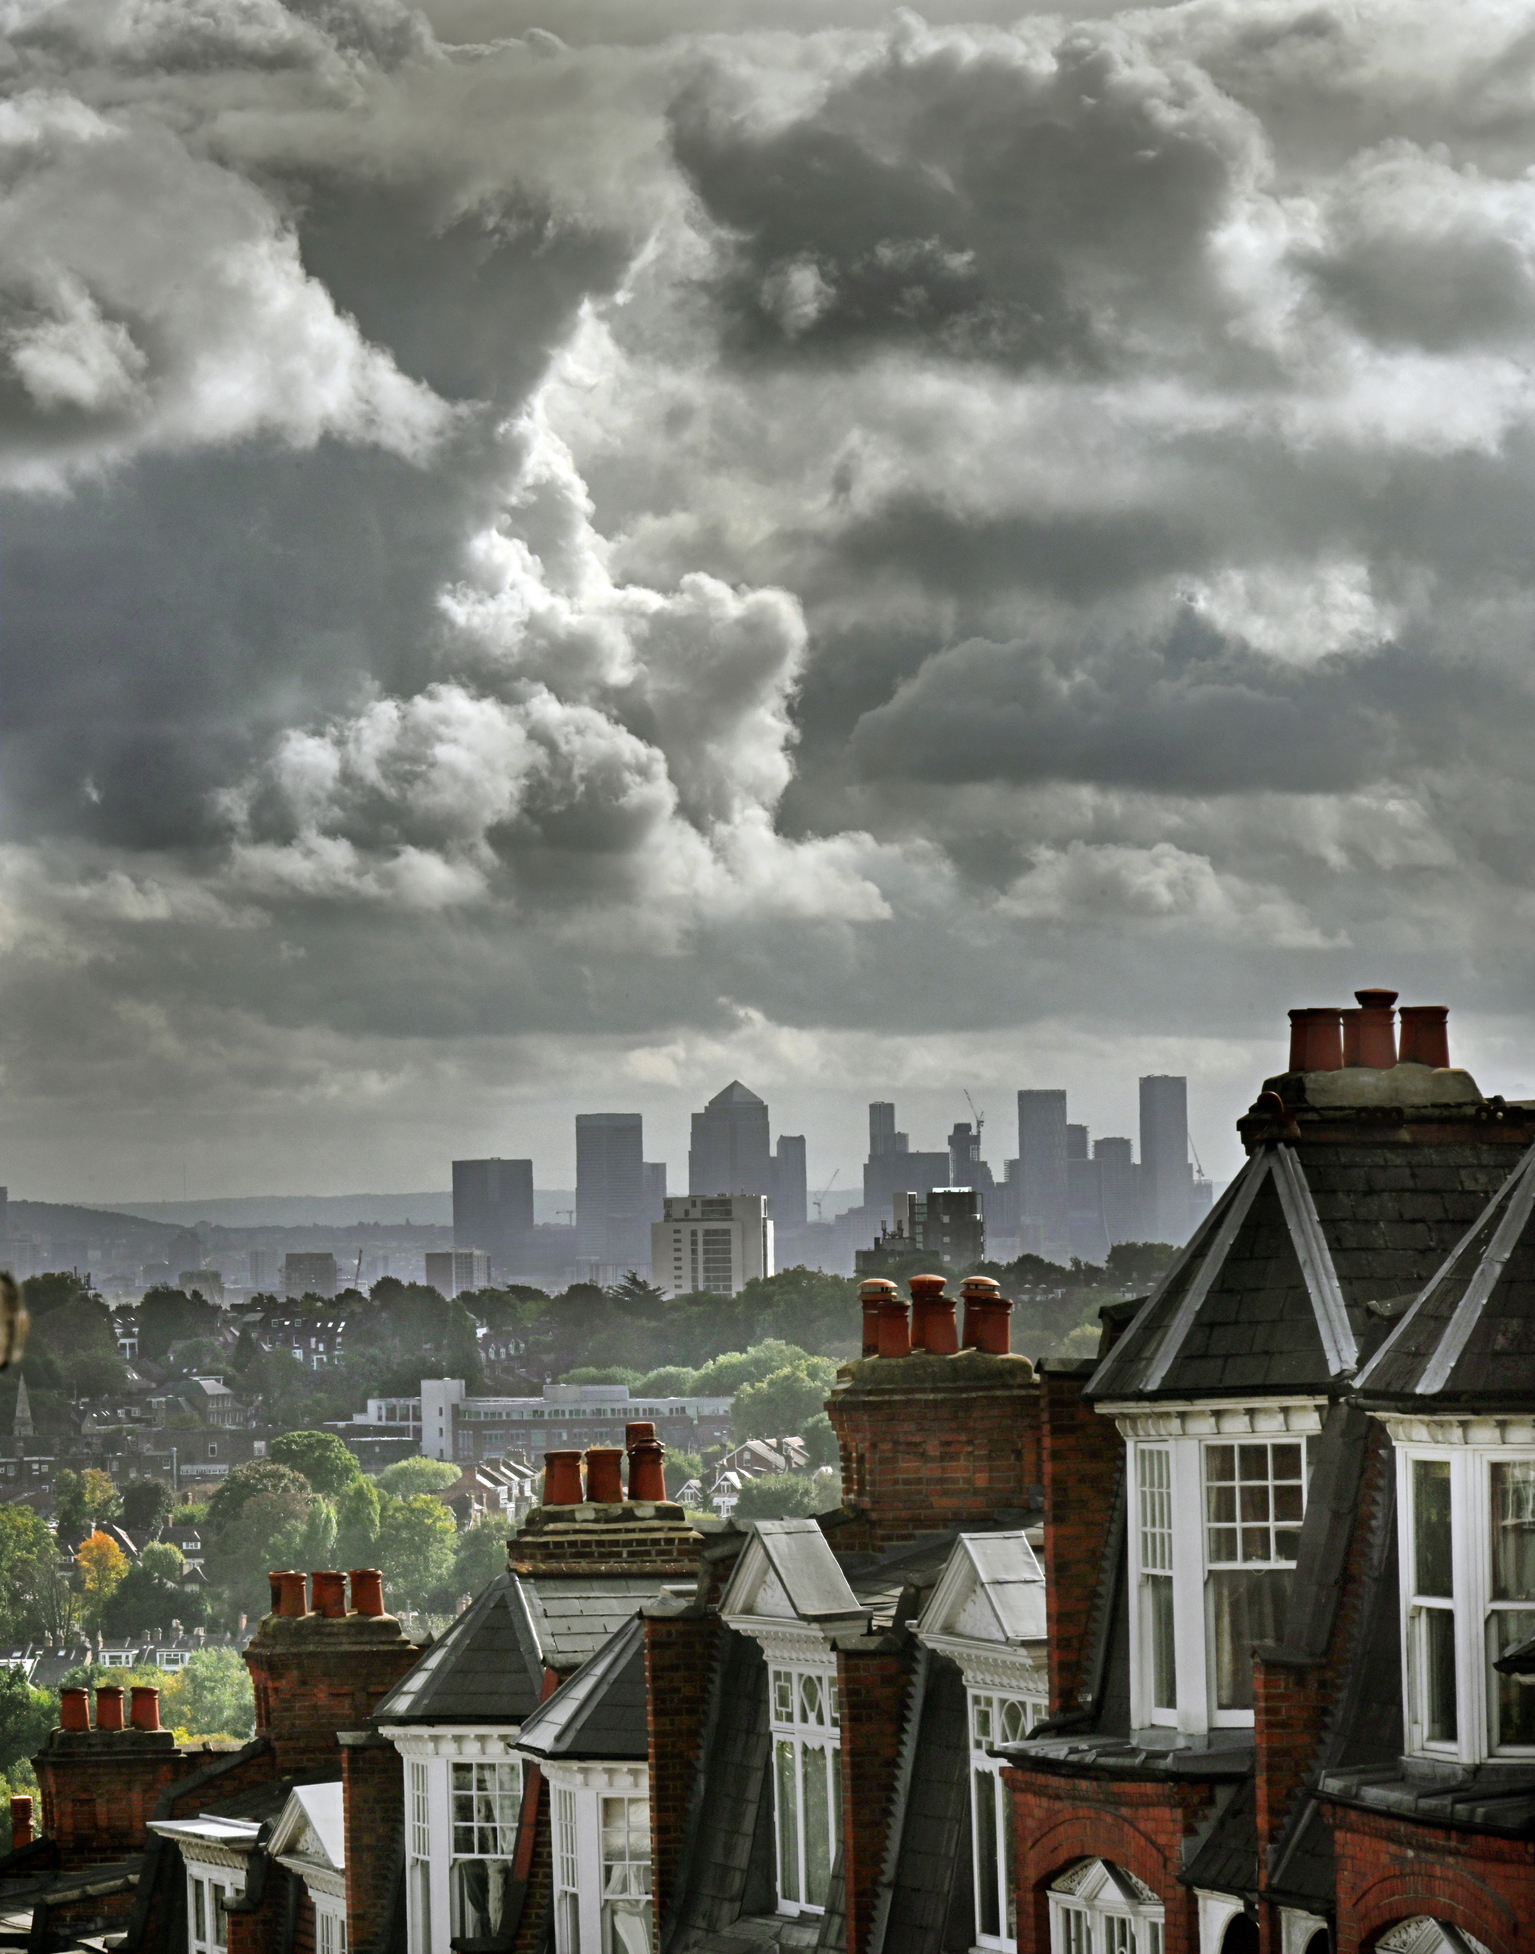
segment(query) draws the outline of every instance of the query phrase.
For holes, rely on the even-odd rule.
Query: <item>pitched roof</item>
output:
[[[1228,1188],[1090,1381],[1086,1395],[1095,1398],[1141,1398],[1219,1392],[1316,1390],[1342,1386],[1358,1365],[1358,1342],[1305,1171],[1293,1148],[1276,1145],[1254,1155]]]
[[[733,1080],[730,1084],[707,1103],[707,1109],[736,1105],[765,1105],[764,1101],[738,1080]]]
[[[507,1574],[494,1580],[376,1707],[375,1719],[382,1723],[520,1722],[538,1703],[542,1689],[543,1655],[519,1579]]]
[[[1357,1389],[1370,1402],[1473,1399],[1486,1408],[1512,1401],[1528,1403],[1535,1391],[1535,1148],[1531,1148],[1422,1289],[1389,1337],[1359,1375]]]
[[[992,1534],[961,1534],[921,1616],[917,1631],[925,1638],[938,1633],[1009,1644],[1042,1640],[1046,1633],[1044,1575],[1023,1530]]]
[[[523,1724],[517,1747],[537,1757],[594,1760],[647,1759],[648,1752],[644,1625],[636,1612],[581,1669],[558,1688]]]
[[[792,1617],[815,1624],[861,1623],[867,1616],[816,1520],[808,1518],[751,1522],[753,1538],[746,1544],[720,1604],[724,1616],[765,1615]]]

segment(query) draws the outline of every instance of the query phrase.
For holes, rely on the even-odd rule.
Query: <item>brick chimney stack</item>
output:
[[[162,1791],[193,1767],[170,1731],[139,1725],[124,1727],[122,1688],[105,1685],[97,1691],[95,1727],[89,1719],[89,1692],[83,1689],[65,1690],[62,1721],[50,1734],[33,1762],[41,1796],[42,1831],[58,1845],[62,1870],[123,1858],[143,1848],[146,1824]],[[134,1696],[159,1694],[135,1689]]]
[[[381,1584],[376,1570],[353,1570],[350,1576],[352,1609],[337,1613],[345,1576],[325,1569],[311,1577],[319,1608],[297,1612],[304,1599],[302,1576],[288,1571],[270,1577],[280,1608],[264,1617],[244,1655],[255,1689],[257,1734],[272,1742],[277,1776],[302,1776],[319,1768],[338,1768],[337,1731],[364,1726],[380,1699],[417,1660],[421,1652],[395,1618],[382,1612]]]

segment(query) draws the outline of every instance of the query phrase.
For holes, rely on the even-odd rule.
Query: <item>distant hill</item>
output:
[[[342,1196],[266,1195],[158,1203],[121,1203],[119,1212],[178,1227],[192,1227],[201,1222],[234,1229],[269,1227],[345,1226],[354,1222],[451,1224],[453,1198],[448,1190],[394,1194],[362,1193]]]
[[[185,1232],[178,1225],[141,1216],[125,1211],[13,1199],[8,1202],[8,1222],[12,1233],[30,1235],[40,1242],[76,1245],[81,1252],[91,1245],[108,1254],[144,1261],[165,1260],[174,1242]]]

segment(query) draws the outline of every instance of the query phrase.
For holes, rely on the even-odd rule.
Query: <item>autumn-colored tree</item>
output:
[[[88,1614],[93,1620],[99,1619],[101,1610],[128,1573],[130,1564],[127,1557],[109,1535],[97,1530],[82,1543],[75,1554]]]

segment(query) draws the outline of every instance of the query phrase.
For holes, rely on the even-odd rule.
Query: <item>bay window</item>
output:
[[[653,1947],[651,1831],[647,1772],[643,1766],[550,1760],[543,1765],[553,1790],[553,1844],[555,1879],[555,1954],[650,1954]]]
[[[1038,1701],[985,1690],[970,1689],[972,1826],[977,1946],[1011,1953],[1016,1946],[1016,1906],[1014,1872],[1014,1836],[1008,1799],[1001,1781],[1001,1760],[988,1754],[990,1747],[1021,1742],[1043,1709]]]
[[[1162,1903],[1150,1888],[1123,1868],[1102,1859],[1081,1861],[1053,1882],[1048,1894],[1051,1954],[1164,1954],[1165,1912]]]
[[[1514,1447],[1497,1421],[1432,1421],[1449,1444],[1419,1445],[1427,1421],[1388,1420],[1398,1438],[1399,1553],[1408,1751],[1474,1763],[1490,1756],[1535,1754],[1535,1685],[1498,1673],[1494,1663],[1511,1646],[1535,1633],[1535,1433],[1527,1422],[1517,1428],[1522,1445]]]
[[[192,1954],[223,1954],[228,1945],[227,1902],[240,1889],[234,1879],[199,1867],[188,1871],[188,1906],[189,1946]]]
[[[453,1761],[451,1768],[452,1875],[452,1931],[455,1936],[478,1937],[500,1933],[510,1884],[520,1814],[521,1772],[517,1759],[494,1761]]]
[[[840,1733],[835,1671],[774,1664],[769,1678],[779,1911],[790,1914],[823,1911],[837,1844],[840,1812]]]
[[[1250,1405],[1120,1406],[1111,1408],[1129,1443],[1129,1533],[1133,1723],[1139,1728],[1164,1724],[1194,1736],[1218,1727],[1248,1727],[1253,1721],[1253,1645],[1281,1638],[1307,1500],[1310,1434],[1320,1430],[1320,1401],[1307,1399]]]

